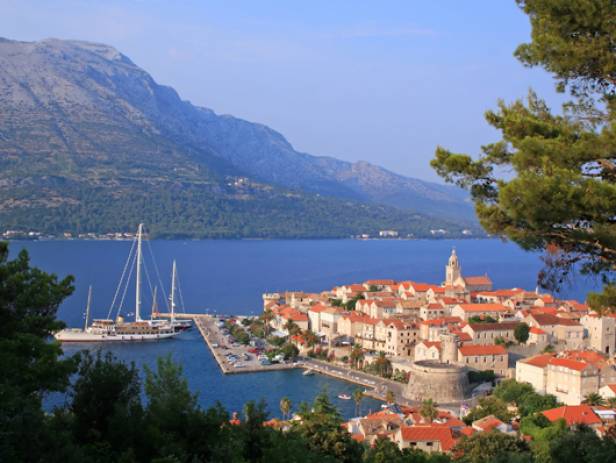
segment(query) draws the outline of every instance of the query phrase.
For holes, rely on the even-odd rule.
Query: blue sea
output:
[[[521,287],[532,290],[536,287],[536,276],[542,264],[538,256],[521,250],[515,245],[497,240],[300,240],[294,241],[244,240],[240,241],[206,240],[202,241],[153,241],[144,246],[147,273],[144,277],[144,305],[149,311],[151,288],[159,285],[159,293],[168,292],[172,261],[177,260],[181,290],[186,311],[228,314],[258,314],[262,311],[261,293],[295,289],[316,292],[342,284],[382,278],[439,283],[443,280],[446,263],[453,247],[457,251],[464,275],[489,275],[498,288]],[[265,399],[272,416],[280,416],[279,400],[287,395],[295,405],[302,401],[312,401],[317,393],[325,388],[345,417],[354,415],[354,403],[336,398],[342,392],[350,393],[357,386],[318,375],[304,377],[299,370],[223,376],[197,331],[193,329],[172,340],[157,343],[104,345],[120,359],[153,366],[158,356],[169,354],[182,365],[191,388],[199,394],[200,403],[206,407],[220,401],[229,411],[240,411],[247,400]],[[107,317],[132,242],[119,241],[24,241],[10,243],[13,256],[24,247],[28,250],[34,265],[63,277],[70,274],[75,276],[75,292],[60,308],[58,316],[70,326],[82,326],[88,286],[93,286],[92,317]],[[577,277],[572,285],[563,288],[560,297],[584,300],[586,292],[594,287],[594,281]],[[126,315],[134,311],[134,288],[128,286],[121,314]],[[373,399],[364,399],[361,411],[377,410],[381,405]],[[79,348],[67,345],[65,352],[70,354]],[[159,305],[165,304],[161,295]],[[64,399],[55,397],[56,402]]]

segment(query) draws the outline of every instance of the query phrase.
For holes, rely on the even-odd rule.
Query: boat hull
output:
[[[178,332],[147,334],[123,334],[101,333],[92,333],[81,330],[62,330],[54,335],[55,339],[63,343],[75,342],[76,343],[91,343],[114,342],[139,342],[158,341],[163,339],[167,339],[177,336]]]

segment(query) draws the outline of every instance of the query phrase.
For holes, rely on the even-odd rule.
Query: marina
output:
[[[216,323],[217,317],[207,314],[186,313],[181,316],[193,320],[197,329],[223,374],[234,374],[257,373],[286,370],[303,369],[302,376],[312,376],[316,373],[363,387],[363,395],[380,401],[384,400],[387,390],[391,390],[397,396],[401,397],[402,384],[394,381],[370,375],[360,371],[355,371],[348,368],[301,356],[297,361],[284,363],[275,363],[267,365],[261,364],[254,355],[247,351],[248,346],[229,347],[225,345],[224,337]],[[247,354],[251,357],[249,361],[242,362],[238,367],[237,363],[228,361],[228,355],[241,357]],[[338,395],[340,400],[349,400],[350,396],[346,392]],[[156,317],[170,317],[168,313],[156,313]]]

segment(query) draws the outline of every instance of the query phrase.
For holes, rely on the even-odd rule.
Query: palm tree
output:
[[[285,328],[289,334],[290,335],[295,335],[301,333],[301,329],[300,328],[293,320],[290,320],[286,323]]]
[[[616,408],[616,397],[612,397],[607,399],[607,406],[611,408]]]
[[[355,402],[355,414],[356,416],[360,416],[361,410],[361,403],[363,399],[363,392],[360,388],[356,388],[353,392],[352,395],[353,399]]]
[[[364,355],[363,350],[359,345],[355,344],[350,354],[351,364],[353,368],[359,368],[359,366],[360,362],[364,359]]]
[[[287,419],[290,413],[291,408],[292,404],[290,399],[289,398],[285,396],[280,401],[280,408],[282,415],[283,420]]]
[[[387,404],[391,404],[395,403],[395,396],[394,392],[390,389],[388,389],[386,393],[385,398]]]
[[[270,321],[274,319],[275,315],[270,309],[266,309],[261,315],[261,319],[263,320],[264,324],[264,332],[266,338],[269,335]]]
[[[423,401],[420,408],[420,412],[421,416],[431,422],[438,416],[438,404],[430,398]]]
[[[384,352],[381,351],[376,361],[375,362],[378,372],[381,377],[387,377],[391,376],[391,364],[390,360],[386,357]]]
[[[595,406],[600,406],[605,404],[605,399],[599,394],[595,392],[586,395],[583,401],[584,404]]]
[[[308,347],[312,347],[317,344],[319,340],[317,336],[311,331],[307,329],[302,332],[302,335],[306,341],[306,343]]]

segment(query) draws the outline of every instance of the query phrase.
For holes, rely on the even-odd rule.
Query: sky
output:
[[[354,161],[365,160],[409,176],[430,180],[439,180],[428,164],[438,144],[459,153],[478,154],[481,146],[498,139],[498,134],[484,121],[484,111],[494,108],[499,98],[509,102],[525,96],[532,87],[555,108],[560,102],[551,76],[541,69],[527,69],[512,56],[517,45],[530,39],[529,21],[512,0],[438,0],[430,1],[408,0],[105,0],[0,0],[0,36],[17,40],[38,40],[50,37],[94,41],[112,45],[153,76],[158,83],[174,87],[182,98],[215,111],[268,125],[283,134],[299,151]]]

